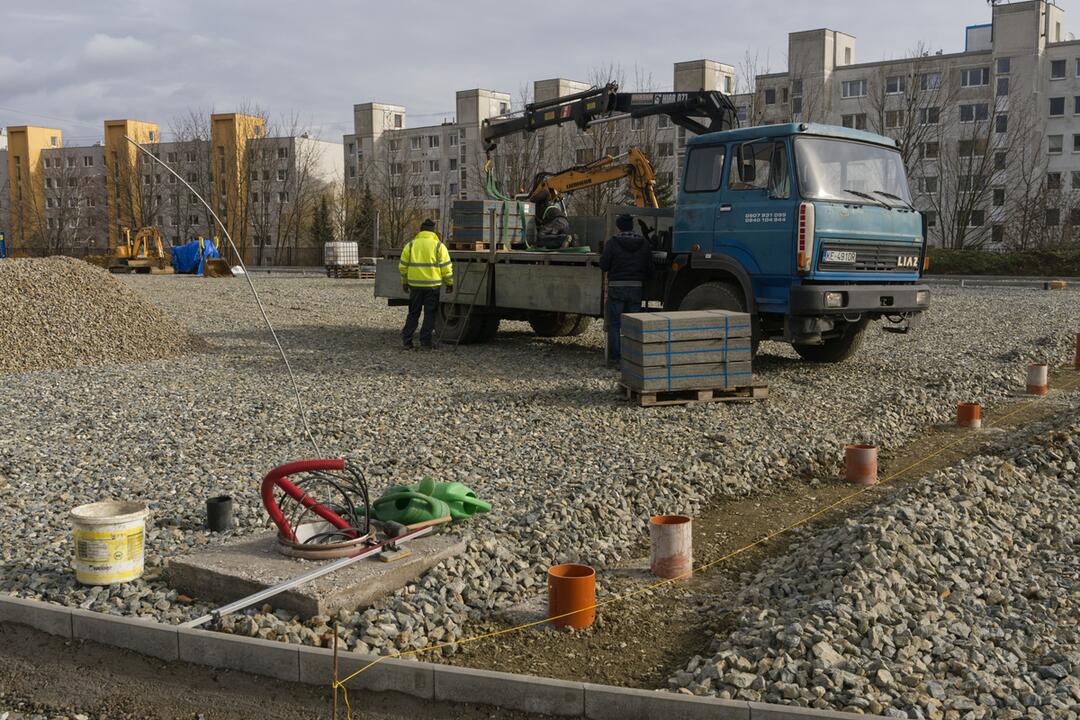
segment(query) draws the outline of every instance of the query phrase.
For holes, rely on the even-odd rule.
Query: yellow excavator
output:
[[[132,273],[171,274],[175,271],[167,261],[163,247],[159,230],[155,227],[138,228],[133,236],[130,229],[124,228],[124,241],[116,246],[113,251],[108,270],[115,273]]]
[[[658,208],[659,204],[655,192],[656,178],[652,167],[645,155],[639,148],[633,147],[626,154],[615,157],[609,155],[584,165],[574,167],[555,173],[542,173],[536,177],[532,190],[527,194],[531,200],[540,197],[546,192],[551,202],[557,202],[562,195],[626,178],[636,207]]]

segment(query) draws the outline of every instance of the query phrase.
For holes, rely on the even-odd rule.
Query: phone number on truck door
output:
[[[746,213],[744,216],[744,222],[748,224],[777,223],[782,223],[786,222],[788,216],[787,212],[773,212],[769,213]]]

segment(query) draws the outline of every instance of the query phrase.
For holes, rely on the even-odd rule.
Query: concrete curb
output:
[[[472,703],[531,713],[596,720],[698,720],[866,720],[873,716],[743,701],[730,701],[664,692],[601,685],[387,658],[346,683],[346,688],[374,692],[397,692],[422,699],[451,703]],[[332,680],[333,655],[331,650],[170,626],[128,617],[108,615],[0,594],[0,623],[22,624],[59,637],[89,640],[165,660],[236,670],[293,682],[329,687]],[[339,677],[344,677],[373,661],[375,656],[344,652],[339,653]]]

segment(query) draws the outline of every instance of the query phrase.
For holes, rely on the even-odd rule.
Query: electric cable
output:
[[[310,426],[307,411],[293,369],[279,338],[267,314],[266,310],[247,269],[242,256],[232,239],[227,229],[214,210],[190,184],[167,164],[129,136],[125,135],[125,139],[180,181],[206,208],[222,230],[227,241],[235,255],[264,321],[272,337],[287,370],[294,393],[297,407],[304,431],[317,456],[321,456],[322,452],[314,436]]]

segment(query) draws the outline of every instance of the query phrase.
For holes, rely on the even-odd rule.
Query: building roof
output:
[[[896,148],[896,140],[873,133],[837,126],[812,123],[789,123],[741,128],[734,130],[710,133],[687,139],[687,146],[720,142],[744,142],[750,140],[764,139],[797,135],[811,135],[861,141]]]

